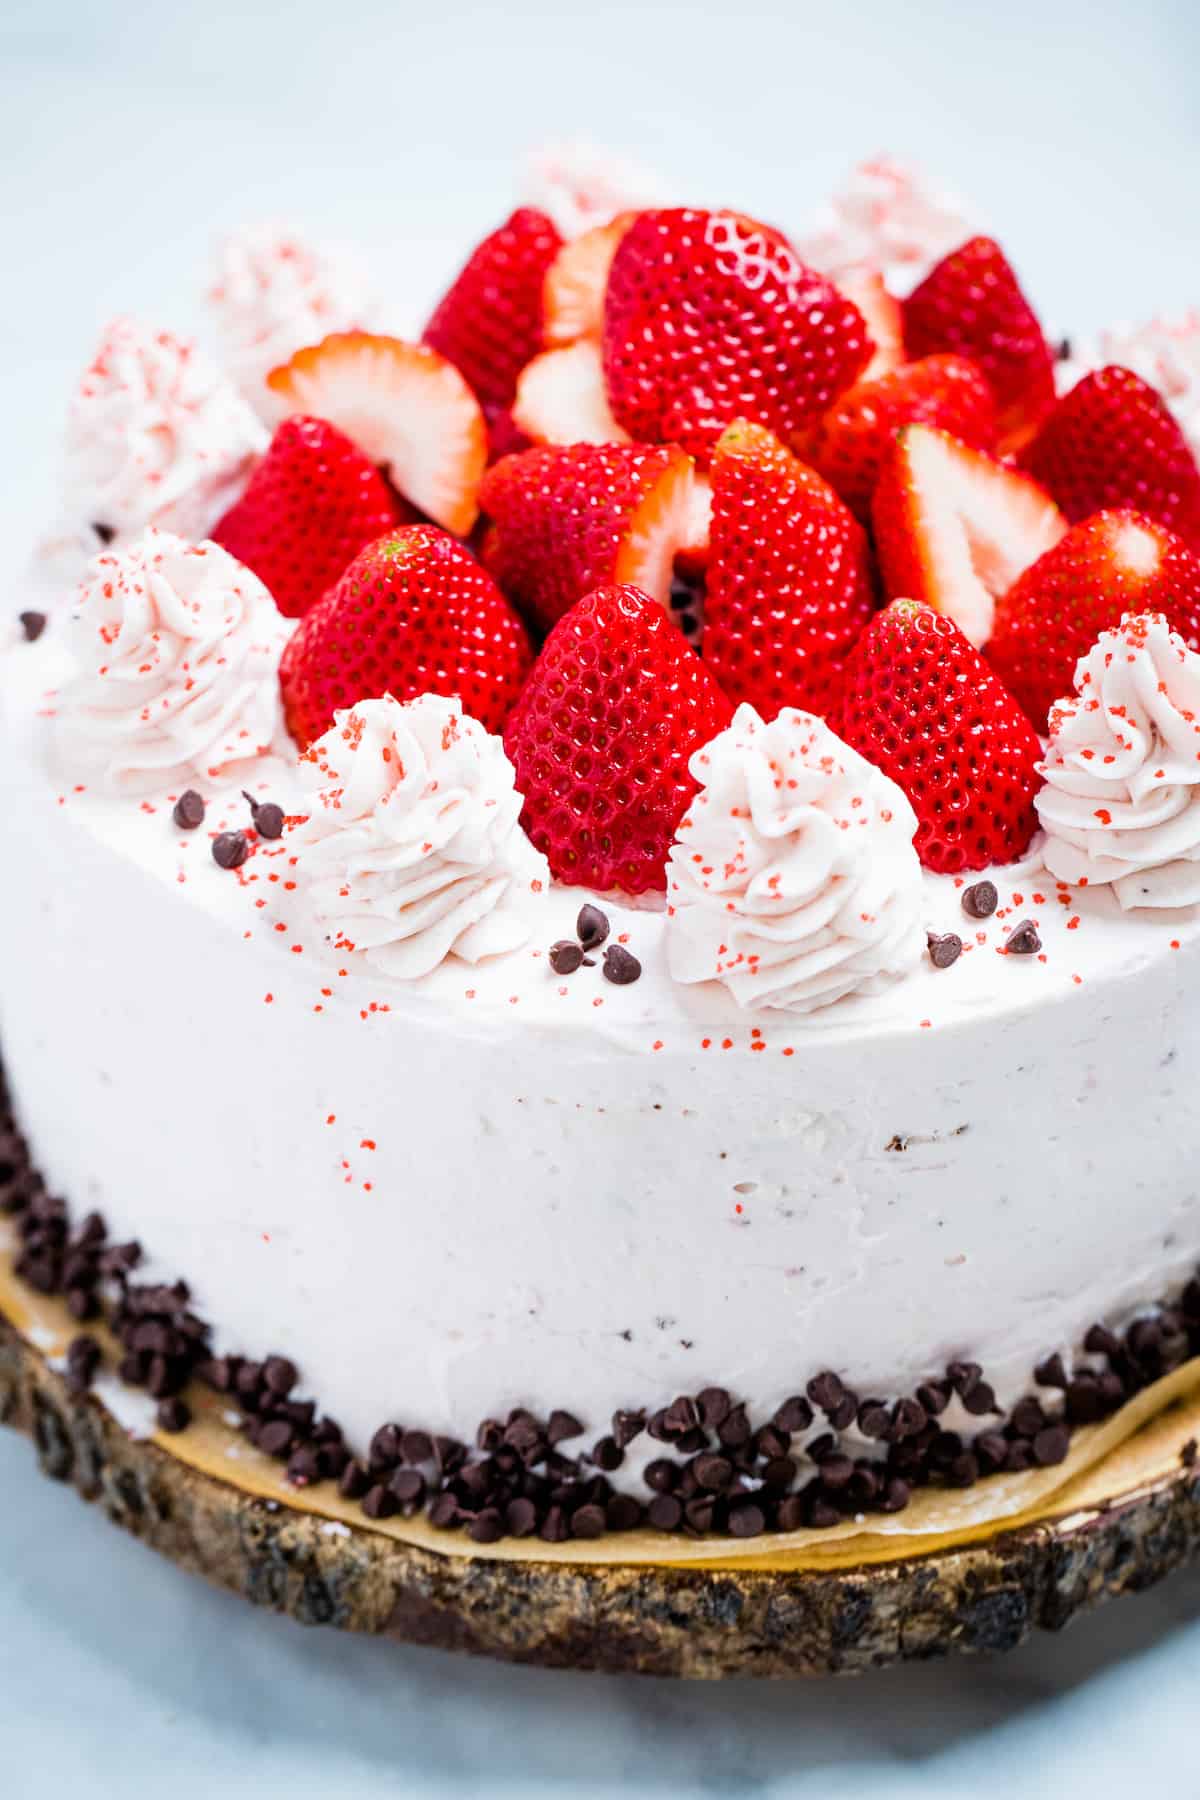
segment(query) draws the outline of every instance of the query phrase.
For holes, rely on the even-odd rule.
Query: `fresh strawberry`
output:
[[[1158,523],[1127,509],[1099,512],[1072,528],[1055,547],[1039,558],[998,602],[987,657],[1040,731],[1046,727],[1049,710],[1057,700],[1071,693],[1076,664],[1103,631],[1116,628],[1126,613],[1162,613],[1193,650],[1200,650],[1200,561],[1179,538]]]
[[[1085,376],[1061,399],[1022,458],[1024,466],[1048,489],[1072,523],[1106,507],[1130,507],[1162,523],[1200,550],[1200,471],[1182,430],[1158,392],[1126,367],[1111,365]]]
[[[628,437],[612,416],[606,395],[600,346],[595,340],[586,338],[563,348],[551,349],[532,359],[520,374],[512,416],[521,430],[536,443],[628,443]]]
[[[326,421],[297,415],[280,425],[240,499],[225,514],[210,535],[259,577],[270,591],[281,613],[299,618],[329,588],[363,546],[405,520],[407,510],[378,471],[346,436]]]
[[[331,334],[320,343],[303,349],[269,375],[266,383],[285,413],[303,412],[327,419],[345,432],[372,461],[386,468],[396,488],[422,513],[458,535],[467,535],[477,515],[477,492],[487,459],[487,430],[478,401],[456,368],[432,348],[366,332]]]
[[[859,380],[874,380],[899,367],[906,360],[903,333],[903,311],[901,303],[887,288],[882,273],[872,268],[858,268],[838,277],[836,284],[840,292],[853,302],[864,319],[874,345],[874,354]]]
[[[1054,356],[1005,256],[993,239],[976,236],[942,259],[904,302],[904,338],[909,357],[918,358],[941,352],[954,352],[972,359],[985,375],[995,396],[1001,447],[1012,450],[1029,438],[1055,403]]]
[[[484,562],[508,595],[529,612],[541,628],[548,629],[591,588],[608,583],[632,583],[667,606],[674,554],[690,535],[693,468],[690,459],[674,447],[577,444],[541,447],[503,460],[488,473],[481,492],[481,505],[494,524],[484,543]]]
[[[716,679],[734,702],[750,701],[765,720],[774,719],[782,707],[797,707],[828,716],[836,706],[845,658],[875,609],[866,536],[847,508],[819,476],[799,462],[763,427],[739,422],[719,439],[711,466],[712,504],[703,654]]]
[[[500,731],[532,660],[525,629],[489,576],[461,544],[436,527],[411,524],[377,540],[362,551],[334,586],[306,613],[284,651],[279,671],[287,729],[302,748],[327,729],[336,710],[389,693],[403,701],[428,691],[460,699],[466,712],[492,731]]]
[[[564,244],[546,271],[543,290],[544,337],[547,347],[564,347],[584,337],[600,338],[603,328],[605,290],[614,253],[635,215],[624,212],[606,224],[596,226]]]
[[[936,355],[902,366],[878,378],[859,382],[836,400],[805,444],[803,453],[865,524],[870,521],[871,503],[882,462],[900,426],[917,422],[942,428],[974,448],[990,449],[995,443],[995,408],[990,388],[975,364],[956,355]]]
[[[985,643],[991,632],[995,598],[1006,591],[1019,575],[1061,537],[1067,525],[1048,496],[1032,479],[941,430],[915,423],[901,429],[885,459],[876,488],[872,509],[877,553],[887,595],[923,601],[952,618],[976,647]]]
[[[732,714],[731,704],[658,602],[631,585],[602,586],[580,599],[552,630],[507,723],[504,743],[525,800],[524,827],[559,881],[605,890],[619,888],[633,894],[664,888],[667,855],[678,824],[697,788],[687,769],[691,754],[724,728]]]
[[[896,600],[875,617],[848,660],[840,735],[904,789],[920,822],[914,843],[923,864],[934,871],[951,874],[1014,861],[1026,851],[1038,824],[1032,798],[1038,786],[1039,739],[1019,705],[950,619],[917,601]]]
[[[422,339],[458,368],[484,406],[509,407],[513,401],[519,369],[543,348],[543,284],[547,270],[563,244],[556,227],[544,213],[525,206],[481,242],[431,316]]]
[[[824,278],[805,266],[779,232],[736,213],[669,209],[640,213],[623,237],[612,260],[606,293],[603,342],[606,385],[613,414],[635,440],[676,443],[705,460],[725,426],[743,417],[766,425],[785,441],[821,412],[862,373],[874,349],[860,312]]]
[[[531,440],[517,422],[512,408],[487,406],[483,408],[488,436],[488,463],[496,462],[503,457],[531,447]]]

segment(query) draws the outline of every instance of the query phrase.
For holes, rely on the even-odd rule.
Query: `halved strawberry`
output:
[[[584,338],[568,346],[547,351],[532,359],[520,374],[512,416],[520,429],[536,443],[622,443],[630,440],[612,416],[607,399],[600,348],[596,340]]]
[[[1076,664],[1102,632],[1118,627],[1124,614],[1162,613],[1193,650],[1200,649],[1200,561],[1177,536],[1158,523],[1128,509],[1099,512],[1073,527],[1056,546],[1038,559],[997,603],[993,630],[986,655],[1039,730],[1045,730],[1051,706],[1072,690]]]
[[[507,407],[513,401],[519,369],[543,348],[543,285],[546,273],[563,243],[554,223],[541,211],[523,206],[478,245],[426,324],[421,339],[457,367],[485,407]]]
[[[635,215],[624,212],[609,222],[595,227],[562,245],[546,272],[543,289],[543,334],[547,347],[563,347],[585,337],[600,338],[603,328],[605,290],[614,253]]]
[[[286,647],[280,665],[280,684],[288,730],[302,748],[329,728],[336,710],[389,693],[403,701],[428,691],[460,699],[465,711],[492,731],[500,731],[533,658],[524,627],[486,572],[460,543],[436,527],[411,524],[377,540],[362,551],[334,586],[306,613]]]
[[[458,535],[469,533],[477,514],[477,491],[487,460],[487,431],[478,400],[456,368],[433,349],[384,336],[353,332],[334,334],[302,350],[268,376],[267,385],[284,411],[310,413],[336,424],[374,462],[385,467],[398,490],[424,514]]]
[[[606,385],[613,414],[636,441],[679,442],[688,452],[706,460],[723,428],[741,417],[765,424],[785,441],[828,407],[864,370],[874,348],[860,313],[831,283],[803,264],[779,232],[736,213],[670,209],[639,213],[615,250],[606,290],[603,344]]]
[[[648,592],[664,607],[668,604],[674,554],[690,535],[693,468],[690,459],[674,447],[575,444],[570,446],[537,448],[503,460],[488,473],[481,492],[481,505],[494,524],[482,547],[485,563],[508,595],[528,611],[542,629],[548,629],[591,588],[607,583],[631,583]]]
[[[941,430],[918,424],[902,427],[884,460],[872,508],[877,552],[887,595],[922,601],[953,618],[974,646],[984,644],[991,633],[995,598],[1008,590],[1017,577],[1064,534],[1067,524],[1047,494],[1032,479]]]
[[[844,660],[875,609],[869,555],[864,531],[827,483],[797,460],[762,426],[739,422],[719,438],[711,466],[712,508],[703,647],[704,660],[733,702],[750,701],[768,722],[786,705],[829,716],[839,697]]]
[[[939,427],[975,448],[990,449],[995,443],[995,409],[991,390],[976,365],[959,356],[937,355],[904,365],[880,377],[859,382],[834,402],[800,450],[865,524],[870,518],[871,502],[882,463],[899,427],[918,422]]]
[[[732,715],[732,705],[659,603],[632,586],[604,586],[582,597],[552,630],[505,727],[505,746],[526,802],[521,822],[560,882],[636,893],[665,888],[667,855],[679,822],[698,787],[688,771],[690,755],[724,728]]]
[[[1177,421],[1157,391],[1128,369],[1112,364],[1085,376],[1061,399],[1022,458],[1023,464],[1048,489],[1072,523],[1106,507],[1130,507],[1162,523],[1200,550],[1200,468]]]
[[[987,377],[996,401],[1001,448],[1014,449],[1029,438],[1055,403],[1054,356],[1004,254],[990,237],[972,238],[941,260],[904,302],[904,338],[909,357],[918,358],[941,352],[954,352],[972,359]]]
[[[876,269],[859,268],[838,277],[836,284],[840,292],[852,301],[862,316],[874,345],[874,354],[859,380],[874,380],[897,368],[905,361],[902,303],[887,288],[882,274]]]
[[[224,515],[210,535],[261,579],[270,591],[281,613],[299,618],[333,583],[363,546],[404,521],[409,512],[380,473],[342,432],[325,420],[296,416],[280,425],[240,499]]]
[[[925,867],[948,874],[1011,862],[1026,851],[1038,825],[1033,800],[1038,784],[1039,739],[1015,699],[947,616],[912,600],[895,600],[873,619],[847,662],[840,736],[899,784],[908,797],[920,822],[913,842]]]

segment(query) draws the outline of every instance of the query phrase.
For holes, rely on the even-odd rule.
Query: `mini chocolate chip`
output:
[[[963,946],[962,939],[955,933],[938,934],[927,932],[927,946],[929,958],[933,966],[940,970],[948,968],[954,964],[962,954]]]
[[[1042,941],[1033,920],[1027,919],[1020,922],[1011,932],[1007,938],[1003,947],[1005,954],[1022,956],[1035,954],[1042,949]]]
[[[571,1535],[576,1538],[590,1539],[602,1536],[607,1527],[607,1518],[603,1507],[596,1503],[588,1503],[576,1510],[570,1519]]]
[[[980,1380],[969,1392],[962,1395],[962,1402],[967,1412],[974,1416],[978,1416],[998,1411],[994,1390],[991,1385]]]
[[[1013,1407],[1010,1417],[1010,1424],[1017,1435],[1033,1438],[1048,1422],[1041,1404],[1035,1396],[1025,1396]]]
[[[533,1501],[527,1497],[521,1496],[509,1502],[506,1509],[505,1520],[509,1534],[516,1537],[524,1537],[529,1535],[537,1526],[537,1509]]]
[[[219,867],[226,870],[233,870],[244,864],[249,853],[249,846],[245,833],[240,830],[221,832],[212,841],[212,857]]]
[[[651,1461],[645,1468],[643,1478],[647,1486],[653,1491],[660,1493],[667,1493],[673,1490],[678,1483],[680,1472],[678,1465],[668,1459],[661,1458]]]
[[[295,1386],[298,1380],[298,1372],[294,1363],[285,1357],[277,1356],[268,1356],[263,1365],[263,1379],[268,1389],[274,1394],[285,1398]]]
[[[183,1431],[191,1422],[191,1412],[186,1402],[177,1396],[163,1398],[157,1409],[156,1420],[159,1429],[172,1434]]]
[[[841,1452],[834,1452],[822,1459],[818,1465],[822,1484],[829,1489],[839,1490],[848,1484],[854,1472],[854,1464],[850,1457]]]
[[[581,965],[584,959],[582,950],[578,944],[569,940],[560,940],[551,946],[549,954],[549,965],[556,974],[564,976],[574,973]]]
[[[962,893],[961,900],[962,909],[969,917],[979,920],[987,919],[994,914],[999,904],[999,897],[996,885],[988,880],[983,880],[966,888]]]
[[[624,1453],[613,1436],[605,1436],[597,1441],[591,1452],[590,1460],[599,1469],[610,1472],[620,1467],[624,1460]]]
[[[696,1402],[703,1424],[711,1429],[716,1429],[728,1415],[732,1405],[731,1397],[726,1389],[719,1387],[709,1387],[702,1390],[696,1397]]]
[[[609,918],[601,909],[590,903],[584,905],[579,912],[576,923],[576,933],[580,944],[584,950],[596,949],[606,941],[611,930]]]
[[[322,1474],[322,1461],[320,1449],[311,1444],[304,1444],[295,1449],[289,1458],[286,1470],[286,1478],[292,1486],[305,1487],[320,1479]]]
[[[789,1532],[801,1528],[804,1523],[804,1501],[800,1495],[794,1494],[786,1497],[779,1504],[777,1515],[777,1523],[780,1531]]]
[[[187,789],[176,800],[172,815],[174,823],[178,829],[190,831],[196,829],[203,823],[206,812],[206,804],[202,796],[194,789]]]
[[[373,1472],[392,1467],[401,1460],[403,1429],[396,1423],[386,1423],[377,1430],[371,1439],[368,1451],[369,1465]]]
[[[26,641],[33,642],[40,638],[45,628],[47,621],[46,613],[34,610],[27,610],[21,612],[18,616]]]
[[[925,1411],[919,1402],[914,1399],[906,1397],[897,1401],[892,1411],[890,1430],[890,1435],[895,1442],[916,1436],[923,1430],[927,1422]]]
[[[858,1396],[848,1389],[837,1404],[828,1411],[827,1417],[835,1430],[845,1430],[853,1424],[856,1418],[858,1406]]]
[[[609,1529],[615,1531],[624,1531],[636,1528],[642,1521],[642,1505],[633,1495],[615,1494],[606,1502],[606,1516]]]
[[[764,1531],[766,1524],[766,1517],[762,1507],[752,1501],[746,1501],[731,1507],[728,1518],[728,1524],[731,1534],[740,1538],[755,1536]]]
[[[346,1465],[338,1478],[338,1490],[341,1497],[351,1500],[361,1498],[368,1486],[368,1476],[360,1463],[352,1459]]]
[[[421,1430],[408,1430],[403,1433],[401,1446],[403,1459],[409,1464],[417,1464],[432,1460],[434,1452],[432,1439],[429,1434]]]
[[[286,1420],[269,1420],[258,1432],[256,1440],[257,1446],[265,1454],[274,1458],[282,1458],[288,1455],[293,1445],[294,1433],[292,1425]]]
[[[618,1446],[624,1450],[645,1428],[645,1410],[626,1410],[618,1409],[612,1416],[612,1434]]]
[[[995,1472],[1004,1466],[1008,1453],[1009,1443],[1000,1432],[987,1432],[979,1435],[974,1441],[972,1448],[983,1473]]]
[[[379,1483],[368,1489],[361,1502],[364,1513],[372,1520],[381,1520],[391,1517],[397,1512],[399,1503],[385,1484]]]
[[[1034,1372],[1036,1382],[1041,1386],[1064,1390],[1068,1385],[1068,1379],[1061,1354],[1057,1352],[1037,1365]]]
[[[1089,1328],[1084,1339],[1084,1349],[1090,1353],[1103,1355],[1111,1358],[1119,1355],[1121,1348],[1120,1340],[1108,1327],[1098,1323]]]
[[[813,1498],[808,1509],[808,1522],[814,1529],[827,1529],[840,1523],[841,1515],[836,1507],[818,1493]]]
[[[422,1503],[425,1497],[426,1489],[425,1480],[419,1470],[410,1467],[400,1469],[392,1476],[388,1485],[392,1493],[404,1508],[414,1508]]]
[[[617,985],[627,985],[637,981],[642,973],[641,962],[620,944],[611,944],[605,949],[602,972],[605,978],[610,982]]]
[[[565,1542],[569,1535],[569,1527],[566,1514],[562,1505],[557,1503],[550,1506],[540,1527],[538,1535],[544,1542]]]
[[[813,1413],[811,1404],[804,1396],[796,1395],[785,1400],[776,1410],[773,1416],[773,1423],[782,1431],[790,1435],[806,1430],[813,1423]]]
[[[647,1506],[647,1520],[656,1529],[669,1532],[677,1529],[683,1516],[683,1506],[674,1495],[667,1493],[657,1493]]]
[[[845,1393],[844,1385],[834,1371],[827,1370],[819,1373],[807,1383],[807,1394],[812,1404],[827,1413],[838,1406]]]
[[[91,529],[101,545],[106,547],[113,542],[116,535],[116,528],[106,522],[95,522],[91,523]]]
[[[460,1508],[453,1494],[444,1491],[436,1497],[431,1506],[428,1513],[429,1522],[434,1526],[441,1529],[453,1528],[460,1522]]]
[[[1014,1473],[1027,1471],[1034,1466],[1033,1450],[1028,1441],[1023,1439],[1015,1439],[1009,1444],[1004,1466],[1006,1472]]]
[[[980,1468],[976,1457],[971,1451],[964,1451],[949,1464],[945,1472],[948,1484],[956,1487],[965,1488],[973,1485],[979,1480]]]
[[[285,820],[285,816],[281,807],[272,801],[259,802],[248,792],[243,789],[243,796],[250,808],[253,827],[259,836],[266,840],[277,840],[282,836]]]
[[[889,1479],[882,1495],[877,1503],[881,1511],[888,1513],[904,1510],[907,1506],[911,1497],[911,1489],[909,1483],[897,1476]]]
[[[751,1447],[758,1456],[767,1459],[788,1455],[791,1443],[791,1434],[782,1432],[774,1424],[761,1427]]]
[[[946,1377],[952,1388],[963,1399],[980,1381],[982,1374],[981,1366],[977,1363],[965,1361],[956,1361],[949,1364],[946,1371]]]
[[[1098,1421],[1105,1413],[1105,1401],[1100,1389],[1099,1381],[1093,1376],[1080,1375],[1069,1382],[1066,1389],[1066,1409],[1068,1417],[1073,1424],[1086,1424]]]
[[[696,1428],[700,1420],[694,1401],[688,1396],[680,1395],[674,1400],[666,1410],[664,1421],[664,1427],[671,1436],[680,1436]]]
[[[720,1442],[726,1449],[736,1449],[750,1441],[752,1430],[744,1403],[733,1407],[717,1428],[717,1435]]]
[[[1034,1460],[1041,1467],[1055,1465],[1066,1459],[1070,1445],[1070,1433],[1065,1425],[1057,1424],[1047,1427],[1039,1432],[1033,1440],[1032,1448]]]
[[[585,1426],[570,1412],[555,1408],[550,1414],[545,1433],[546,1438],[551,1446],[557,1446],[559,1443],[582,1435]]]
[[[699,1454],[692,1466],[696,1480],[702,1488],[712,1492],[718,1492],[728,1487],[733,1478],[733,1467],[729,1459],[716,1454]]]
[[[858,1413],[858,1426],[863,1435],[869,1439],[877,1440],[885,1437],[891,1428],[891,1418],[885,1405],[880,1401],[872,1399],[861,1402]]]

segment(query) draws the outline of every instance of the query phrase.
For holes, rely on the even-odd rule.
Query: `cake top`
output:
[[[746,213],[671,204],[654,176],[571,147],[535,158],[531,199],[476,246],[416,340],[395,334],[354,261],[279,226],[248,229],[223,244],[210,290],[217,354],[127,319],[109,326],[72,406],[62,531],[83,583],[24,620],[4,681],[36,761],[95,830],[212,910],[314,947],[320,958],[441,1006],[506,995],[540,1019],[622,1006],[631,1038],[660,1022],[774,1033],[791,1024],[926,1026],[953,986],[966,1006],[1024,1004],[1004,967],[1049,968],[1040,995],[1078,984],[1085,935],[1111,964],[1171,945],[1200,904],[1200,823],[1193,742],[1200,628],[1196,319],[1109,333],[1096,360],[1058,355],[1000,244],[970,230],[957,204],[887,157],[861,165],[816,228],[792,237]]]

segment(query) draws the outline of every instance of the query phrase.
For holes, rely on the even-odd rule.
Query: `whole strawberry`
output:
[[[508,595],[546,630],[591,588],[608,583],[632,584],[649,591],[664,607],[668,601],[674,552],[686,542],[691,525],[693,465],[676,447],[577,444],[539,447],[503,459],[488,472],[480,492],[480,504],[493,523],[481,550],[485,564]]]
[[[667,857],[678,823],[697,789],[687,765],[692,753],[723,729],[732,715],[732,706],[659,603],[630,586],[606,586],[583,597],[554,627],[507,722],[504,743],[525,800],[524,827],[560,882],[636,893],[665,888]]]
[[[279,673],[287,729],[302,748],[329,728],[335,711],[389,693],[402,702],[428,692],[459,698],[466,712],[492,731],[500,731],[532,659],[525,629],[489,576],[463,546],[441,529],[411,524],[377,540],[362,551],[331,590],[306,613],[284,651]]]
[[[875,379],[859,382],[840,397],[818,423],[801,452],[824,477],[864,524],[870,521],[871,503],[883,460],[899,428],[917,422],[941,428],[970,446],[990,451],[996,438],[995,406],[989,385],[975,364],[957,355],[934,355],[900,367]]]
[[[302,616],[338,577],[363,546],[413,515],[394,493],[380,473],[344,434],[325,420],[297,415],[281,423],[242,495],[215,527],[211,537],[263,580],[281,612],[290,617]]]
[[[1038,786],[1039,739],[1020,706],[949,618],[916,601],[896,600],[874,618],[848,661],[840,736],[893,779],[906,792],[920,823],[913,842],[924,866],[950,875],[1013,861],[1026,851],[1038,824],[1032,798]]]
[[[543,282],[563,242],[551,220],[544,213],[528,207],[516,210],[505,223],[481,242],[432,314],[422,339],[457,367],[486,409],[511,407],[520,368],[543,348]]]
[[[1061,399],[1022,458],[1025,467],[1044,485],[1072,523],[1106,507],[1129,507],[1166,525],[1195,549],[1200,549],[1200,469],[1179,425],[1157,391],[1128,369],[1112,364],[1086,376]]]
[[[1027,440],[1055,403],[1054,356],[1005,256],[994,240],[979,235],[945,256],[913,291],[904,304],[904,338],[909,357],[920,358],[943,351],[960,354],[974,361],[987,379],[995,397],[1001,448],[1010,449]]]
[[[1051,706],[1072,690],[1076,664],[1103,631],[1117,629],[1124,614],[1162,613],[1193,650],[1200,649],[1200,562],[1179,538],[1160,525],[1128,509],[1099,512],[1071,529],[1056,546],[1037,560],[998,602],[987,657],[1039,730],[1045,730]]]
[[[797,707],[829,717],[838,702],[844,661],[875,607],[866,535],[843,503],[819,476],[799,462],[763,426],[741,423],[730,427],[718,441],[711,467],[712,504],[703,647],[705,662],[731,700],[751,702],[765,721],[773,720],[783,707]]]
[[[603,355],[609,402],[616,420],[636,441],[675,442],[700,459],[706,459],[724,427],[740,418],[761,422],[786,441],[820,413],[864,371],[874,347],[858,309],[824,278],[804,265],[781,233],[737,213],[670,209],[640,213],[620,240],[609,271],[604,310]]]

